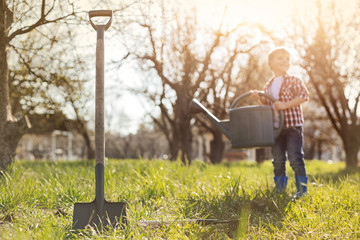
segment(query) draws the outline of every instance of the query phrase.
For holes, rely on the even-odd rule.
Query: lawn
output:
[[[273,191],[274,187],[271,162],[267,161],[261,165],[251,162],[225,163],[217,165],[210,165],[195,161],[191,166],[184,166],[179,162],[156,160],[105,160],[105,199],[111,202],[125,201],[127,205],[127,225],[122,228],[113,228],[104,230],[92,229],[81,231],[72,230],[73,207],[75,202],[91,202],[95,196],[94,161],[53,162],[37,161],[17,161],[0,179],[0,239],[244,239],[360,239],[360,169],[346,170],[344,163],[329,163],[321,161],[306,161],[309,178],[309,195],[293,202],[292,197],[295,192],[294,174],[288,165],[289,184],[285,194],[278,195]],[[217,219],[213,224],[204,224],[210,221],[196,222],[195,219]]]

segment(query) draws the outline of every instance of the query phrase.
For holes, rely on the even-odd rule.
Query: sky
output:
[[[224,27],[230,29],[242,21],[260,23],[269,29],[274,30],[281,29],[291,18],[293,13],[300,10],[306,12],[304,9],[308,9],[316,3],[316,0],[178,0],[180,8],[196,8],[199,24],[210,26],[214,26],[218,25],[225,11]],[[116,74],[106,71],[105,79],[108,79],[105,86],[107,88],[105,108],[109,117],[108,121],[112,121],[107,125],[117,128],[124,134],[136,132],[138,124],[144,120],[144,101],[139,101],[137,97],[132,94],[125,91],[127,87],[133,87],[139,84],[139,74],[129,66],[121,68]],[[116,43],[119,39],[108,37],[108,33],[105,33],[105,58],[107,61],[121,57],[122,53],[121,47]],[[96,36],[96,32],[89,27],[86,37],[95,44]],[[83,0],[79,3],[85,11],[92,10],[87,1]],[[356,2],[353,0],[343,1],[350,5]],[[120,93],[122,97],[120,99],[115,96]],[[119,86],[118,80],[124,85]],[[95,45],[93,50],[95,58]],[[176,0],[166,0],[170,2]],[[94,60],[91,64],[96,64]]]
[[[290,17],[290,13],[301,3],[308,0],[270,0],[183,0],[178,2],[182,8],[196,8],[199,23],[209,26],[218,25],[226,9],[226,15],[224,27],[232,28],[242,21],[255,22],[260,23],[269,28],[279,27]],[[125,92],[120,100],[115,106],[111,106],[118,112],[120,111],[126,114],[130,119],[130,123],[121,129],[122,132],[135,133],[138,125],[144,118],[143,116],[144,110],[143,102],[139,102],[136,96]],[[120,73],[120,78],[124,79],[128,78],[130,82],[126,83],[133,86],[137,84],[136,82],[137,74],[130,69],[123,69],[124,73]]]
[[[300,0],[250,0],[185,0],[183,4],[189,6],[193,6],[197,9],[200,19],[205,22],[217,24],[221,18],[226,8],[226,23],[231,26],[232,24],[235,25],[243,20],[258,22],[270,26],[278,25],[289,17],[293,9],[297,7],[302,1],[303,5],[307,0],[300,1]]]
[[[199,24],[210,26],[214,26],[218,25],[226,10],[226,16],[224,22],[224,28],[231,28],[235,26],[240,22],[244,21],[261,23],[267,27],[278,27],[289,18],[292,11],[301,2],[310,0],[270,0],[272,1],[264,0],[183,0],[179,2],[180,8],[195,8],[197,12]],[[111,130],[117,130],[124,134],[135,133],[139,124],[144,120],[144,103],[146,109],[146,104],[143,99],[141,102],[138,97],[126,91],[125,88],[137,86],[140,77],[136,71],[129,66],[120,68],[122,69],[114,74],[106,70],[105,79],[105,92],[106,129]],[[106,31],[105,36],[105,60],[108,62],[121,56],[121,50],[115,42],[113,37],[112,39]],[[91,28],[85,28],[85,32],[84,37],[88,42],[92,42],[94,45],[92,50],[95,58],[95,47],[96,32]],[[82,10],[86,11],[93,10],[88,2],[83,0],[79,2]],[[90,115],[94,115],[94,110],[91,106],[94,103],[90,103],[90,111]],[[117,78],[119,78],[122,84],[118,85]],[[95,9],[101,9],[103,6],[99,6]],[[95,64],[95,59],[93,60],[90,64]],[[121,98],[117,97],[120,93]],[[85,19],[89,18],[85,15]]]

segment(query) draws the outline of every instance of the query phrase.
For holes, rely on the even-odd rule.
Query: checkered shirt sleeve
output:
[[[281,89],[279,95],[279,101],[288,102],[295,98],[300,97],[306,100],[309,100],[309,94],[307,89],[304,83],[301,79],[294,76],[285,75],[283,85],[282,83]],[[302,109],[301,105],[295,107],[289,108],[284,110],[284,127],[287,128],[295,126],[302,126],[304,121]],[[269,91],[272,80],[270,80],[265,86],[265,92],[269,94]]]

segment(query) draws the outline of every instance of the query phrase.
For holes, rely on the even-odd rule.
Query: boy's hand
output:
[[[250,93],[251,98],[255,99],[259,99],[260,97],[259,92],[258,94],[258,90],[250,90],[251,95]]]
[[[283,110],[287,108],[287,104],[285,102],[277,101],[274,103],[274,105],[277,111],[278,110]]]
[[[266,102],[265,98],[261,96],[260,95],[258,90],[250,90],[250,94],[251,92],[250,97],[253,99],[258,100],[262,103],[260,104],[265,104]]]
[[[307,100],[300,97],[298,97],[288,102],[284,102],[278,101],[275,102],[274,105],[277,111],[278,110],[283,110],[289,108],[295,107],[302,104],[303,103],[307,101]]]

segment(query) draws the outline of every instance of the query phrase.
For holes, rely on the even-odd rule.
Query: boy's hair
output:
[[[269,52],[268,57],[268,64],[270,64],[274,57],[275,56],[280,53],[287,53],[290,57],[290,53],[288,49],[284,47],[277,47],[273,49]]]

